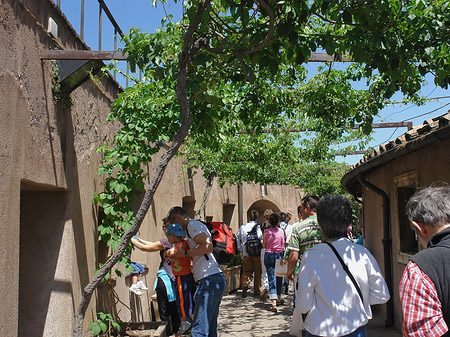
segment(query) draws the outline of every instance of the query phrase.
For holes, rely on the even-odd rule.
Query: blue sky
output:
[[[125,34],[132,27],[138,27],[144,32],[154,33],[160,25],[162,19],[167,13],[174,15],[174,21],[178,21],[182,14],[181,2],[176,3],[172,0],[168,0],[167,4],[158,3],[157,7],[152,7],[152,0],[104,0],[121,29]],[[376,118],[374,122],[392,122],[411,121],[415,125],[422,124],[424,120],[446,113],[450,108],[450,91],[439,88],[434,85],[432,76],[427,76],[428,85],[422,89],[422,95],[429,98],[444,97],[437,100],[432,100],[424,106],[420,106],[397,104],[387,106],[380,114],[380,118]],[[84,40],[92,50],[98,50],[99,26],[99,6],[97,0],[85,0],[85,27]],[[81,0],[61,0],[61,9],[77,32],[80,33]],[[375,147],[394,139],[407,131],[406,128],[390,129],[375,129],[374,140],[369,145]],[[102,34],[102,50],[114,50],[114,30],[107,17],[103,13]],[[361,159],[362,155],[354,155],[339,159],[353,165]],[[319,64],[314,63],[308,66],[312,73]],[[401,95],[397,94],[393,100],[402,101]],[[125,81],[118,78],[119,83],[125,86]],[[126,67],[122,61],[120,67]]]

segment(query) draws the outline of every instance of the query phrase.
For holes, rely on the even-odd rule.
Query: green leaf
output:
[[[114,188],[115,192],[118,194],[122,193],[124,189],[124,185],[120,184],[117,184]]]
[[[92,332],[94,336],[96,336],[100,334],[101,333],[101,329],[100,325],[96,322],[92,322],[91,324],[94,324],[91,327]]]

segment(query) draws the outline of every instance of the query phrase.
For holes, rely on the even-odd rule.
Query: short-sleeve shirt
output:
[[[295,275],[298,275],[299,268],[301,260],[301,257],[305,250],[314,246],[317,244],[322,242],[322,233],[318,224],[317,217],[316,215],[311,215],[306,219],[294,225],[291,233],[291,237],[287,246],[285,258],[290,255],[290,251],[299,251],[299,258],[295,270]]]
[[[192,271],[195,282],[201,279],[214,274],[221,273],[222,271],[213,254],[209,252],[206,256],[208,256],[208,260],[204,255],[194,256],[192,257],[193,263],[193,267]],[[191,219],[187,225],[188,239],[188,243],[190,250],[198,245],[193,239],[198,235],[202,233],[206,233],[210,238],[211,242],[212,240],[211,235],[207,227],[201,222],[197,220]]]
[[[183,257],[175,258],[171,257],[171,264],[172,270],[174,275],[178,276],[190,274],[191,272],[191,259],[187,257]],[[179,249],[180,248],[184,250],[184,251],[188,250],[188,246],[186,241],[183,241],[178,243],[174,244],[174,247],[175,251]]]
[[[276,253],[285,251],[285,234],[284,230],[278,227],[270,227],[272,228],[267,228],[264,233],[265,237],[265,244],[266,252]]]
[[[246,246],[245,245],[247,240],[247,236],[249,232],[253,230],[254,226],[257,226],[257,231],[256,231],[258,238],[262,241],[263,234],[262,233],[260,226],[254,221],[250,221],[240,227],[237,234],[236,235],[236,241],[238,250],[242,252],[243,256],[249,256],[246,250]]]

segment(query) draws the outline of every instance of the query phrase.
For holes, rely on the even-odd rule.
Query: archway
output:
[[[259,200],[253,203],[247,210],[247,218],[248,220],[251,210],[256,210],[259,214],[257,221],[259,224],[264,223],[265,220],[263,214],[266,209],[270,209],[274,212],[276,213],[280,212],[280,208],[274,203],[271,201],[267,200],[263,199],[265,200]]]

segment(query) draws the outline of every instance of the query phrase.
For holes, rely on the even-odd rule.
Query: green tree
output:
[[[426,73],[433,73],[437,85],[447,88],[450,79],[449,20],[448,0],[388,0],[312,0],[265,1],[202,0],[185,2],[185,14],[181,23],[167,23],[157,34],[143,34],[137,29],[131,30],[124,40],[132,70],[141,69],[145,77],[119,96],[114,105],[110,120],[121,122],[122,128],[116,135],[113,143],[104,147],[105,163],[99,171],[106,174],[105,191],[96,196],[105,208],[108,217],[101,230],[114,252],[83,291],[82,299],[75,313],[74,336],[81,336],[85,312],[94,290],[129,248],[129,242],[140,226],[168,164],[188,136],[195,146],[213,150],[241,140],[243,145],[259,144],[255,156],[271,155],[271,145],[266,151],[259,148],[260,143],[278,143],[277,138],[296,143],[277,129],[313,127],[313,137],[307,141],[318,146],[300,149],[316,160],[309,163],[312,175],[318,163],[326,165],[336,140],[346,135],[347,128],[359,123],[361,133],[370,134],[372,119],[395,92],[400,91],[409,99],[416,99]],[[313,52],[322,50],[338,59],[343,55],[349,55],[356,64],[340,74],[329,67],[306,84],[304,66]],[[144,189],[142,181],[145,174],[141,167],[160,149],[164,149],[138,212],[134,215],[128,208],[136,189]],[[252,179],[249,171],[246,180],[263,182],[272,179],[273,173],[261,171]],[[368,89],[360,91],[350,90],[354,81],[365,81]],[[286,157],[294,156],[292,146],[277,145],[276,150],[286,149]],[[266,140],[261,135],[265,129],[275,130]],[[233,151],[225,151],[231,161]],[[219,172],[225,176],[223,167]]]

